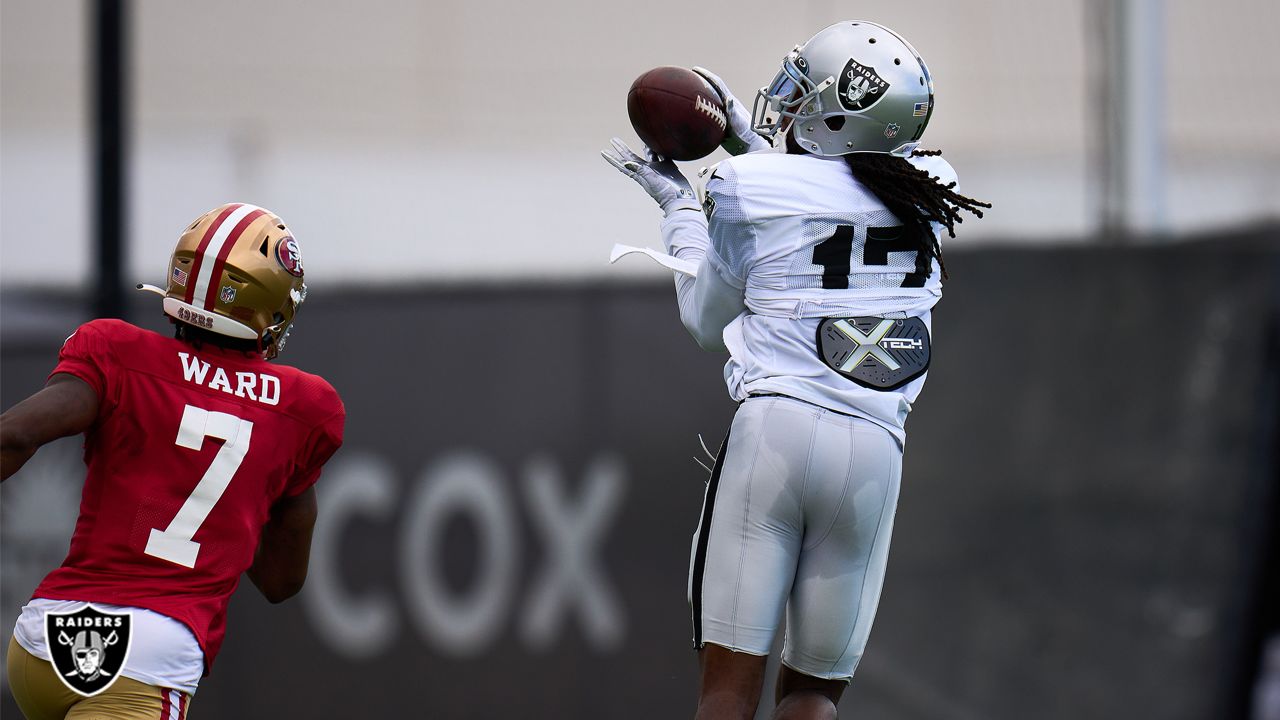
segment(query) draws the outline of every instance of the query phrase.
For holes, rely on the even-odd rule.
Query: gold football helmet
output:
[[[227,203],[200,216],[181,234],[170,261],[165,289],[140,283],[137,288],[163,295],[163,311],[173,319],[204,330],[239,339],[255,340],[267,360],[276,356],[282,348],[297,309],[307,296],[300,247],[285,223],[271,211],[244,203]]]

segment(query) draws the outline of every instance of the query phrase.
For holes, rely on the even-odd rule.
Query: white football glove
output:
[[[726,84],[719,76],[704,68],[695,66],[692,70],[709,82],[719,94],[725,106],[728,123],[726,135],[722,147],[732,155],[771,149],[771,143],[754,131],[751,111],[734,96]]]
[[[633,151],[621,140],[615,137],[611,140],[612,150],[603,150],[600,155],[621,172],[637,182],[659,205],[666,216],[679,209],[701,210],[690,184],[673,162],[655,155],[647,146],[643,146],[644,156],[639,155]]]

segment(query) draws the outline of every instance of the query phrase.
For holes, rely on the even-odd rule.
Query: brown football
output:
[[[726,133],[726,119],[725,108],[715,88],[693,70],[671,66],[661,66],[645,72],[636,79],[630,89],[627,102],[628,114],[635,132],[655,153],[669,159],[683,161],[696,160],[708,155],[721,145]]]

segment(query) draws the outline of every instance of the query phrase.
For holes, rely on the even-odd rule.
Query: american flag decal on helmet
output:
[[[186,287],[188,280],[188,273],[179,268],[175,267],[172,272],[172,277],[173,283],[179,286]]]

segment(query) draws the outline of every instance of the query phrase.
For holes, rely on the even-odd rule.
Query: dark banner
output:
[[[669,282],[637,286],[540,286],[326,292],[318,282],[281,359],[329,378],[348,405],[347,442],[318,485],[322,505],[307,588],[296,600],[270,607],[247,582],[233,603],[225,650],[193,702],[194,718],[643,718],[692,716],[697,667],[685,595],[690,543],[707,474],[699,434],[714,451],[735,409],[721,384],[721,357],[699,351],[680,326]],[[851,715],[901,719],[1156,717],[1172,720],[1228,717],[1250,658],[1275,448],[1262,426],[1277,412],[1274,361],[1266,352],[1277,318],[1278,256],[1265,240],[1131,250],[983,251],[948,255],[952,278],[934,318],[933,366],[927,388],[910,421],[902,494],[887,583],[871,645],[841,708]],[[30,590],[66,551],[81,481],[76,440],[49,447],[3,487],[3,638]],[[9,293],[3,298],[0,400],[6,408],[37,388],[78,318],[71,299]],[[163,330],[158,308],[137,304],[141,324]],[[17,716],[6,692],[2,711]]]

